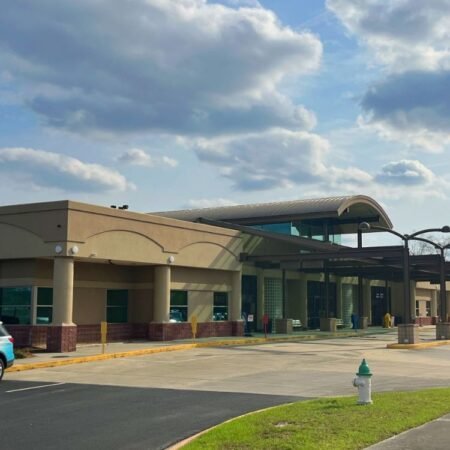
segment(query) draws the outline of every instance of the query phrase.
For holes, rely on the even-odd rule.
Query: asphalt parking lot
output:
[[[1,385],[2,410],[0,414],[0,436],[6,436],[12,448],[1,444],[2,449],[31,448],[26,432],[32,436],[44,430],[42,437],[51,436],[61,429],[62,438],[70,436],[64,448],[162,448],[202,429],[244,412],[294,400],[324,396],[357,395],[352,382],[362,358],[366,359],[373,372],[373,391],[406,390],[450,385],[450,347],[446,346],[417,350],[388,350],[385,345],[393,338],[385,335],[293,343],[281,343],[252,346],[208,348],[127,358],[6,374],[6,379]],[[19,417],[26,418],[21,423],[23,448],[12,440],[19,430],[13,426]],[[34,386],[51,384],[51,386],[14,392],[6,392]],[[52,448],[47,441],[41,448]],[[59,442],[56,436],[50,443]]]

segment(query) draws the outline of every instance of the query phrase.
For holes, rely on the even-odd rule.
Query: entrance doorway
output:
[[[256,331],[257,317],[257,276],[243,275],[242,278],[242,289],[241,293],[242,297],[242,314],[246,319],[249,315],[253,315],[254,319],[253,322],[247,322],[247,327],[248,327],[246,331],[251,332]]]
[[[383,326],[383,318],[386,313],[390,311],[390,303],[388,297],[390,293],[385,287],[375,286],[371,286],[371,301],[372,325],[377,326]]]
[[[307,285],[308,313],[308,328],[312,329],[316,329],[320,328],[320,318],[326,317],[326,287],[324,282],[312,281],[308,281]],[[329,317],[336,317],[336,283],[329,283],[329,287],[328,291],[329,297]]]

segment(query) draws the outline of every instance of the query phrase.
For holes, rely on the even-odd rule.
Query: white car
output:
[[[12,366],[15,358],[14,353],[14,340],[4,326],[2,322],[0,322],[0,382],[3,377],[4,372],[6,368]]]

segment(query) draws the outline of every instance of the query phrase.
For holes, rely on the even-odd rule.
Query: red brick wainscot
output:
[[[46,347],[47,339],[47,332],[48,326],[17,325],[9,325],[5,324],[6,328],[14,339],[14,343],[16,347]]]
[[[77,325],[58,325],[56,326],[49,326],[47,330],[47,352],[71,352],[76,350],[77,336]]]
[[[429,317],[417,317],[414,319],[414,323],[420,325],[418,326],[432,325],[436,325],[437,322],[436,317],[431,317],[427,316]]]
[[[117,342],[135,339],[147,339],[147,324],[123,323],[124,324],[108,323],[107,330],[107,342]],[[101,328],[100,324],[91,324],[87,325],[78,325],[78,332],[77,343],[97,343],[101,342]]]
[[[188,339],[193,339],[191,324],[188,322],[182,322],[180,323],[150,323],[148,326],[148,339],[152,341],[166,341]],[[202,322],[197,325],[197,338],[217,337],[238,336],[243,336],[244,332],[244,323],[241,321],[237,322],[225,321],[219,321],[215,322]]]

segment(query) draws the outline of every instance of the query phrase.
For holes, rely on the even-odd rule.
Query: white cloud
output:
[[[315,134],[277,129],[262,133],[243,136],[197,141],[194,148],[200,160],[213,164],[220,168],[222,175],[232,180],[235,187],[241,190],[263,190],[295,186],[322,185],[338,188],[343,186],[356,188],[361,187],[370,182],[372,178],[368,173],[353,167],[343,168],[335,167],[327,163],[327,156],[329,148],[329,142]]]
[[[361,102],[363,113],[359,119],[360,124],[375,131],[384,138],[429,151],[442,151],[450,142],[450,46],[450,0],[327,0],[327,5],[342,22],[347,29],[366,45],[385,72],[384,79],[373,84],[364,95]]]
[[[435,174],[423,164],[419,161],[415,160],[402,160],[391,162],[383,166],[381,171],[376,178],[380,183],[384,183],[407,186],[416,185],[430,185],[436,178]]]
[[[297,32],[281,24],[274,13],[261,7],[234,8],[201,0],[108,0],[65,2],[58,0],[5,2],[0,15],[0,56],[4,70],[13,75],[29,106],[50,126],[81,133],[94,132],[122,133],[131,132],[159,132],[181,135],[213,135],[265,129],[278,126],[293,129],[310,129],[316,122],[313,114],[280,93],[278,86],[285,76],[298,76],[316,70],[320,62],[322,47],[318,38],[307,32]]]
[[[377,60],[393,71],[450,69],[450,51],[448,44],[450,37],[450,0],[327,0],[327,6],[342,22],[349,31],[357,36],[372,50]]]
[[[165,156],[164,155],[161,159],[162,163],[170,167],[174,167],[178,166],[178,162],[176,159]]]
[[[64,191],[89,192],[124,191],[128,189],[135,189],[134,185],[128,182],[123,175],[116,171],[98,164],[90,164],[71,157],[55,153],[29,148],[0,148],[0,170],[2,178],[26,188],[31,185],[37,188],[53,188]]]
[[[236,205],[236,202],[227,199],[221,198],[209,199],[208,197],[203,199],[192,199],[188,201],[187,206],[188,209],[193,209],[208,208],[226,206],[231,206]]]
[[[152,156],[143,150],[138,148],[133,148],[126,151],[120,155],[116,160],[125,164],[137,166],[152,167],[159,165],[166,165],[172,168],[178,166],[178,161],[172,158],[165,156],[160,157],[158,156]]]
[[[151,156],[147,154],[143,149],[133,148],[126,151],[117,158],[118,161],[127,164],[140,166],[153,167],[154,165],[154,161]]]

